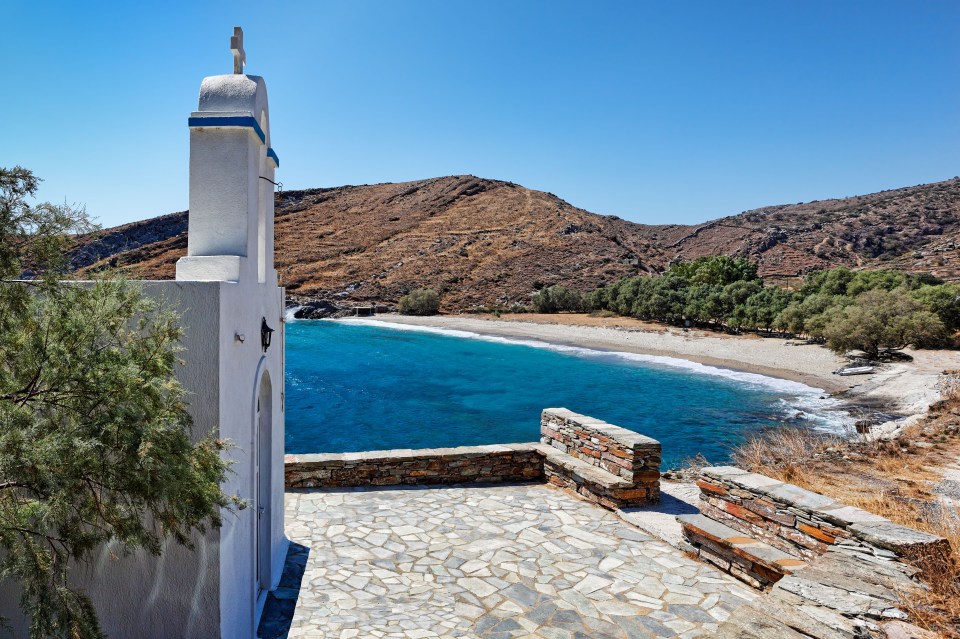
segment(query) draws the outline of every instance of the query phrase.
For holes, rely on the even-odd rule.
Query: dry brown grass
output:
[[[749,441],[733,452],[733,461],[738,466],[791,483],[885,517],[897,523],[944,537],[951,543],[951,557],[945,562],[915,561],[926,587],[903,594],[903,606],[917,624],[943,637],[960,638],[960,511],[942,501],[932,488],[943,478],[936,468],[956,463],[960,455],[960,374],[945,375],[941,390],[945,398],[927,420],[896,440],[887,442],[870,442],[826,436],[797,429],[776,430]]]

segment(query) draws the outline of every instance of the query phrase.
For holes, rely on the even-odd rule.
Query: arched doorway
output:
[[[272,386],[269,372],[264,370],[260,376],[255,419],[254,489],[256,522],[255,527],[255,565],[256,597],[270,589],[271,571],[271,512],[272,438],[273,425]]]

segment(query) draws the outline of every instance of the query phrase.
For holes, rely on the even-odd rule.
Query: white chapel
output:
[[[274,182],[279,160],[271,145],[267,90],[263,78],[243,73],[242,31],[237,27],[233,38],[234,74],[208,76],[201,83],[197,108],[189,115],[190,161],[188,252],[177,264],[176,281],[144,282],[145,294],[162,297],[182,314],[184,363],[177,375],[187,390],[196,437],[212,433],[232,444],[223,454],[233,462],[224,491],[242,498],[248,507],[223,513],[223,526],[197,538],[195,552],[168,541],[160,558],[142,552],[125,557],[114,547],[101,548],[92,566],[78,566],[72,574],[92,599],[105,634],[116,639],[177,638],[181,637],[239,639],[253,638],[267,594],[279,582],[288,543],[284,535],[283,482],[284,417],[284,290],[279,287],[274,264]],[[0,613],[18,625],[17,599],[0,596]]]

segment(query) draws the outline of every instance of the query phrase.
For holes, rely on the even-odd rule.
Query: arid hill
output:
[[[285,192],[276,213],[276,261],[281,280],[292,296],[392,303],[411,288],[429,286],[441,292],[443,307],[448,310],[526,301],[537,286],[559,284],[587,290],[629,274],[662,272],[672,260],[719,254],[747,257],[758,262],[761,276],[792,279],[814,269],[836,266],[882,267],[931,272],[947,279],[960,279],[960,179],[848,198],[762,208],[694,226],[637,224],[579,209],[549,193],[530,190],[512,183],[466,176],[453,176],[405,183],[353,186]],[[138,278],[159,279],[173,278],[176,260],[186,251],[187,213],[182,212],[117,227],[80,240],[73,256],[81,271],[107,264],[131,270]]]

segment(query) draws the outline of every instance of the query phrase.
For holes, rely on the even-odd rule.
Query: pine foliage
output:
[[[91,229],[84,211],[68,206],[28,205],[26,199],[35,193],[37,181],[27,169],[0,169],[0,354],[0,588],[18,587],[32,637],[103,637],[91,600],[71,583],[70,572],[79,564],[90,560],[96,548],[113,541],[121,554],[138,549],[157,555],[167,538],[191,548],[194,535],[220,525],[220,509],[235,504],[220,488],[228,468],[220,453],[226,444],[211,437],[194,437],[182,387],[174,376],[181,333],[177,315],[143,294],[135,284],[107,275],[84,286],[62,280],[68,264],[69,233]]]

